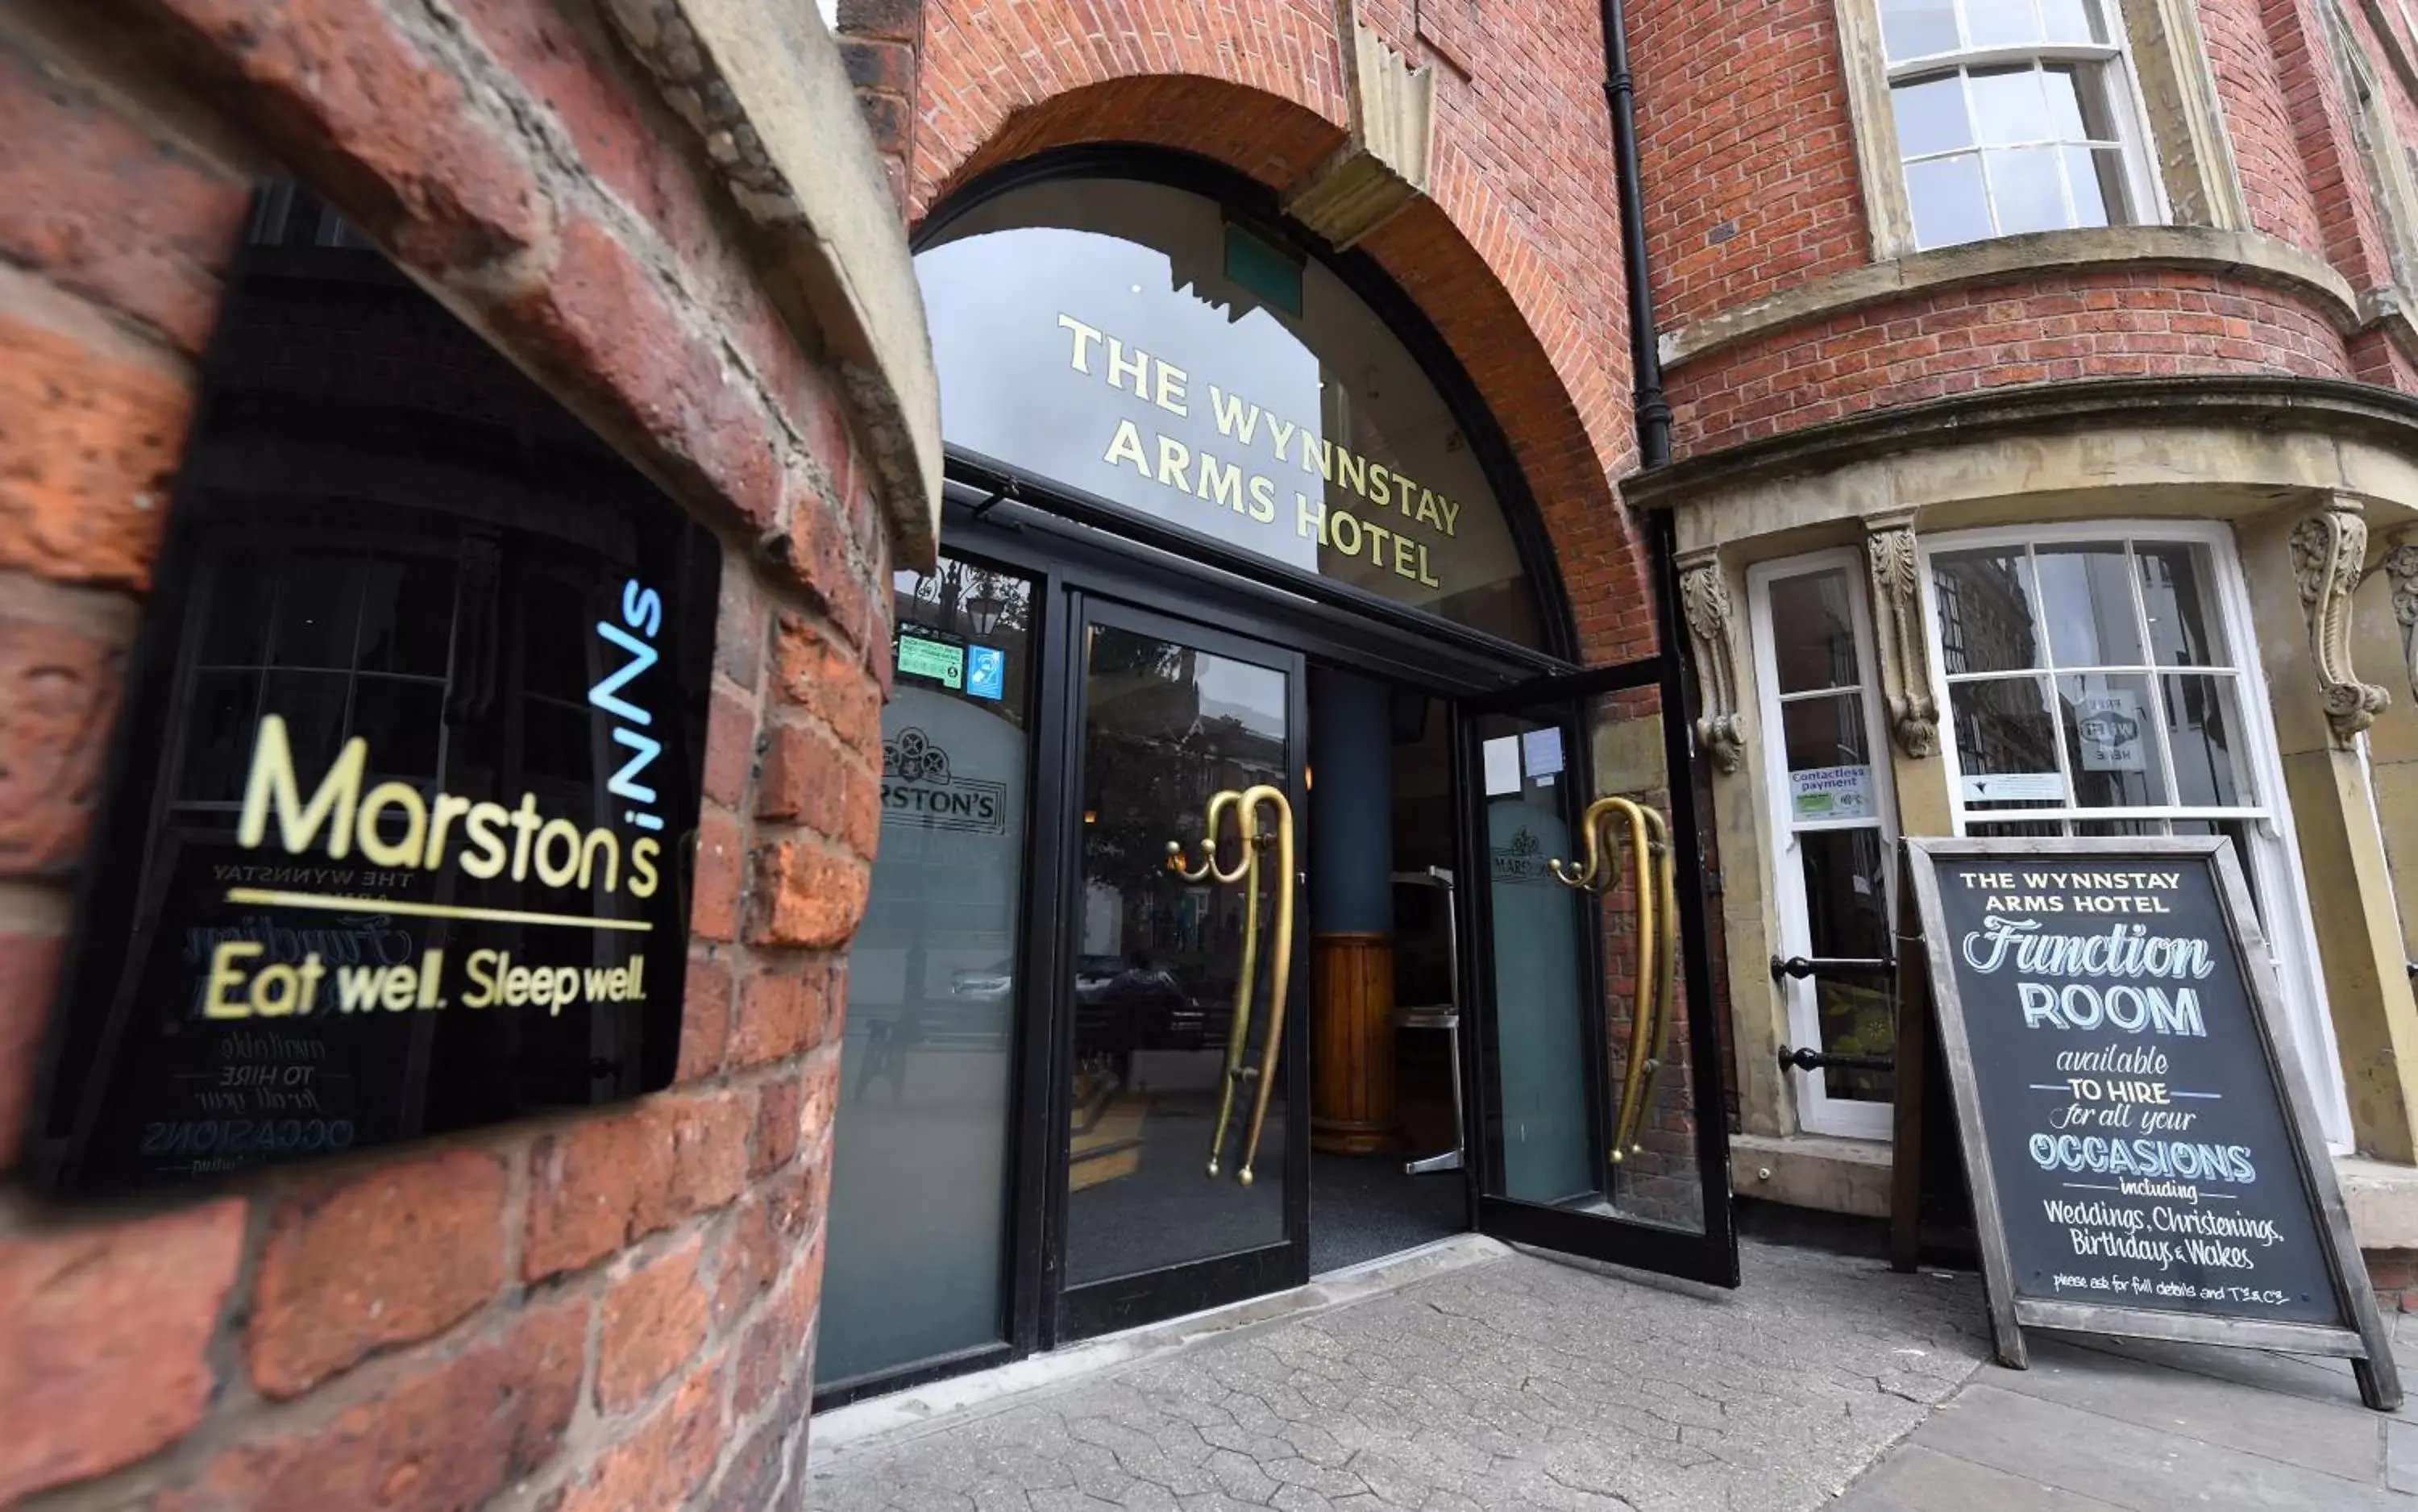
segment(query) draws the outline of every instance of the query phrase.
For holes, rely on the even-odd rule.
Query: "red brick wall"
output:
[[[1840,57],[1835,0],[1779,0],[1708,24],[1704,0],[1641,0],[1630,11],[1657,319],[1665,328],[1677,327],[1863,263],[1871,256]]]
[[[1906,294],[1844,313],[1823,315],[1685,360],[1670,374],[1679,453],[1689,455],[1842,416],[1982,388],[2135,374],[2271,372],[2410,387],[2413,366],[2387,330],[2315,294],[2150,266],[2078,276],[2015,269],[1978,287]],[[1738,23],[1710,24],[1703,0],[1642,0],[1637,8],[1641,131],[1660,320],[1680,329],[1865,265],[1872,253],[1850,132],[1835,8],[1828,0],[1784,0]],[[2385,225],[2357,147],[2319,0],[2200,0],[2200,17],[2253,229],[2328,262],[2358,296],[2391,285]],[[2418,111],[2355,4],[2345,8],[2395,108],[2418,122]]]
[[[727,541],[679,1087],[644,1102],[239,1181],[222,1195],[69,1212],[0,1191],[0,1502],[111,1475],[84,1503],[167,1509],[469,1507],[513,1489],[558,1509],[769,1504],[802,1468],[847,942],[865,903],[874,833],[890,552],[837,381],[780,321],[740,251],[741,230],[696,142],[582,0],[294,0],[275,8],[232,0],[28,1],[0,8],[0,125],[15,146],[0,169],[0,1170],[12,1166],[115,704],[190,415],[194,372],[254,174],[275,161],[314,184]],[[759,750],[793,780],[758,782]]]
[[[1431,320],[1475,379],[1542,505],[1591,660],[1622,659],[1653,645],[1641,545],[1615,502],[1610,481],[1635,465],[1617,211],[1597,3],[1559,0],[1509,11],[1467,0],[1398,0],[1361,7],[1362,19],[1414,63],[1435,69],[1437,122],[1430,193],[1361,244]],[[1161,0],[1043,0],[1008,7],[987,0],[929,0],[918,59],[911,203],[916,216],[982,172],[1064,144],[1125,141],[1205,154],[1281,191],[1293,188],[1343,142],[1349,123],[1335,7],[1321,0],[1248,0],[1205,8]]]
[[[2117,268],[2060,279],[2055,286],[1990,284],[1890,302],[1777,332],[1679,369],[1672,379],[1676,434],[1683,452],[1708,451],[1843,416],[1988,388],[2110,376],[2275,372],[2318,377],[2349,377],[2352,363],[2335,329],[2299,302],[2261,287],[2218,275]]]

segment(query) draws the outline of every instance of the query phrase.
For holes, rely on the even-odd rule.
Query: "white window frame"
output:
[[[2120,0],[2092,0],[2108,30],[2108,43],[2041,43],[1989,47],[1971,46],[1965,8],[1976,0],[1958,0],[1953,8],[1960,45],[1956,50],[1901,60],[1888,55],[1885,25],[1878,17],[1883,0],[1871,0],[1886,83],[1883,104],[1894,113],[1894,94],[1900,84],[1941,75],[1967,75],[1974,70],[2026,65],[2041,68],[2060,63],[2105,63],[2123,98],[2110,101],[2116,138],[2089,145],[2117,148],[2133,213],[2128,221],[2110,220],[2109,224],[2165,224],[2172,219],[2151,145],[2154,139]],[[1973,244],[2014,234],[2000,229],[1999,210],[1989,179],[1980,123],[1973,119],[1969,82],[1959,90],[1966,104],[1970,145],[1938,153],[1908,156],[1900,145],[1895,171],[1906,206],[1908,245],[1923,252]],[[1992,229],[1988,237],[1930,246],[1918,243],[1912,210],[1912,185],[1906,171],[1915,164],[1969,155],[1982,157],[1983,206]],[[2076,227],[2072,183],[2061,154],[2058,173],[2067,230]],[[1993,144],[1997,150],[2032,145],[2080,146],[2083,143]],[[2038,0],[2023,0],[2038,15]]]
[[[2247,770],[2266,815],[2247,822],[2257,840],[2242,859],[2264,907],[2262,923],[2298,1047],[2311,1070],[2313,1100],[2331,1149],[2344,1154],[2351,1149],[2349,1114],[2334,1030],[2310,925],[2310,905],[2271,713],[2272,705],[2245,583],[2231,527],[2220,522],[2119,518],[2066,525],[1972,530],[1918,538],[1923,624],[1934,695],[1943,719],[1939,749],[1955,834],[1968,833],[1951,698],[1937,615],[1933,563],[1936,554],[1994,547],[2110,542],[2201,544],[2208,548],[2216,583],[2209,585],[2237,685]],[[1969,816],[1974,823],[2018,822],[2029,817],[2046,820],[2207,818],[2211,812],[2197,807],[2144,805],[2120,809],[1992,810]],[[2060,773],[2066,760],[2063,740],[2057,743]],[[2238,809],[2222,817],[2240,822]]]
[[[1896,915],[1898,816],[1890,751],[1877,677],[1876,647],[1863,554],[1849,546],[1756,564],[1748,573],[1749,619],[1755,668],[1766,808],[1770,823],[1770,864],[1777,934],[1772,950],[1782,957],[1814,955],[1798,834],[1815,831],[1878,829],[1886,857],[1884,910],[1893,932]],[[1794,817],[1769,593],[1776,583],[1831,571],[1843,572],[1847,587],[1867,742],[1873,764],[1875,819],[1798,822]],[[1829,1096],[1825,1071],[1791,1071],[1799,1127],[1808,1133],[1886,1141],[1892,1136],[1892,1103]],[[1790,1046],[1824,1046],[1814,980],[1782,980]]]

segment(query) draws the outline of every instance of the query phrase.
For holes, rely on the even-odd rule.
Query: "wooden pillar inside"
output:
[[[1312,1143],[1316,1151],[1359,1154],[1399,1149],[1393,1025],[1394,988],[1391,936],[1382,932],[1319,933],[1313,939],[1313,1092]]]

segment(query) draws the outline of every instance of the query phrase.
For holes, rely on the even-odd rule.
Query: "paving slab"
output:
[[[873,1434],[840,1429],[826,1449],[819,1428],[809,1502],[819,1512],[919,1512],[999,1506],[1346,1509],[1688,1512],[1820,1507],[1981,1367],[1987,1328],[1972,1276],[1894,1275],[1876,1260],[1752,1244],[1743,1247],[1746,1287],[1729,1293],[1524,1254],[1506,1254],[1330,1308],[1296,1315]]]
[[[1976,1382],[2176,1437],[2232,1449],[2373,1484],[2380,1476],[2383,1446],[2376,1414],[2362,1407],[2348,1367],[2331,1381],[2332,1393],[2289,1394],[2271,1389],[2249,1389],[2230,1380],[2135,1356],[2089,1349],[2050,1335],[2028,1339],[2030,1368],[2019,1371],[1991,1366]],[[2191,1364],[2205,1367],[2274,1363],[2276,1357],[2244,1352],[2201,1349]]]
[[[1895,1451],[1831,1506],[1838,1512],[1930,1512],[1952,1507],[1960,1512],[2108,1512],[2114,1504],[1909,1443]]]
[[[1909,1443],[2047,1486],[2144,1512],[2184,1506],[2248,1508],[2410,1511],[2412,1504],[2381,1485],[2380,1463],[2364,1455],[2334,1474],[2004,1389],[2006,1372],[1995,1371],[1969,1385],[1919,1428]],[[2253,1413],[2268,1397],[2245,1390],[2241,1411]],[[2370,1422],[2371,1440],[2381,1431]]]

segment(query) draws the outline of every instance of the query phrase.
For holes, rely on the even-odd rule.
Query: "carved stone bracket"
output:
[[[1933,756],[1936,746],[1938,710],[1932,691],[1920,599],[1920,577],[1914,530],[1906,526],[1873,530],[1866,538],[1881,685],[1894,741],[1906,757],[1920,759]]]
[[[1702,710],[1694,727],[1698,740],[1721,771],[1730,773],[1739,770],[1744,736],[1732,649],[1735,612],[1719,562],[1708,558],[1683,567],[1679,584],[1681,605],[1695,664]]]
[[[2368,532],[2358,502],[2337,496],[2295,527],[2288,541],[2291,559],[2309,624],[2310,646],[2326,714],[2336,742],[2349,745],[2390,701],[2386,689],[2357,680],[2349,647],[2352,596],[2364,564]]]
[[[1349,115],[1349,138],[1289,193],[1283,208],[1341,250],[1351,247],[1415,201],[1428,188],[1435,126],[1433,72],[1430,67],[1413,65],[1359,19],[1359,0],[1339,0],[1337,8],[1341,34],[1349,40],[1343,57]]]
[[[2393,538],[2393,545],[2382,564],[2392,585],[2392,601],[2395,617],[2402,629],[2403,647],[2413,697],[2418,697],[2418,531],[2404,530]]]

